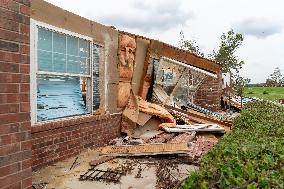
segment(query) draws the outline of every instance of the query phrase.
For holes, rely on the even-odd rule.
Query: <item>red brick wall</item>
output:
[[[221,103],[220,103],[222,91],[222,79],[221,74],[218,74],[218,78],[215,78],[208,76],[204,79],[202,83],[199,87],[199,88],[194,97],[194,102],[195,104],[213,111],[219,111],[221,108]]]
[[[120,134],[120,129],[121,115],[112,115],[114,116],[107,115],[97,116],[86,116],[70,118],[63,121],[54,121],[33,127],[32,128],[32,150],[33,170],[35,170],[45,166],[70,157],[78,155],[82,151],[91,148],[102,146],[108,143],[112,139],[117,138]]]
[[[30,0],[0,0],[0,188],[30,188],[32,183],[31,172],[31,130],[30,117],[29,90],[30,86],[29,83],[29,32],[30,18],[29,14],[30,8]]]

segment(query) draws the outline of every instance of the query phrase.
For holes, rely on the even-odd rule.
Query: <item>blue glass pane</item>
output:
[[[38,28],[38,65],[40,71],[45,71],[61,73],[84,74],[90,75],[90,42],[86,40],[52,31],[47,30],[43,28]]]
[[[79,57],[71,56],[68,55],[67,58],[67,71],[68,73],[79,74],[81,69],[80,66]]]
[[[47,76],[39,75],[37,79],[38,84],[37,103],[37,117],[38,121],[41,121],[70,116],[86,114],[87,112],[86,106],[83,100],[82,93],[80,87],[80,77],[69,77],[51,76]]]
[[[54,32],[53,35],[53,52],[56,52],[66,54],[66,37],[65,35]]]
[[[53,71],[52,68],[52,54],[53,53],[49,52],[38,50],[37,59],[38,57],[38,66],[40,71],[51,71],[49,72]]]
[[[66,73],[66,55],[64,54],[53,53],[53,59],[54,71],[57,72]]]
[[[78,51],[79,53],[78,46],[78,38],[73,37],[69,36],[67,36],[67,54],[70,55],[78,56]]]
[[[79,39],[79,56],[82,57],[89,57],[89,42],[87,40]]]
[[[52,51],[52,32],[48,30],[42,28],[38,28],[38,49],[49,51]]]

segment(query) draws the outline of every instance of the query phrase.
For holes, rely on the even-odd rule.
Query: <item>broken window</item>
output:
[[[90,38],[50,26],[46,26],[43,24],[36,24],[34,36],[35,56],[34,58],[35,62],[34,71],[31,72],[31,77],[36,84],[33,88],[34,96],[32,101],[36,104],[32,110],[32,122],[49,120],[66,117],[91,113],[93,106],[93,95],[92,87],[93,83],[99,82],[97,78],[98,74],[98,65],[94,66],[94,72],[92,72],[92,53],[93,46]],[[98,90],[98,84],[96,84],[95,89]]]
[[[38,85],[37,92],[37,120],[41,121],[64,117],[74,115],[80,115],[88,113],[86,106],[83,95],[82,88],[80,82],[80,77],[59,76],[49,75],[38,75],[37,80]]]
[[[215,75],[195,67],[173,60],[169,59],[165,57],[161,57],[160,61],[154,60],[153,65],[154,63],[154,77],[153,94],[152,101],[173,106],[178,105],[178,106],[187,105],[187,103],[193,102],[193,98],[200,85],[204,79],[208,75],[216,77]]]

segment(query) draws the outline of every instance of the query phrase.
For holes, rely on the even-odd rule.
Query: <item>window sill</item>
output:
[[[59,128],[72,126],[84,123],[86,123],[103,120],[110,119],[110,116],[112,115],[108,114],[96,115],[89,114],[87,115],[75,116],[66,118],[62,118],[54,120],[50,120],[36,123],[32,125],[32,129],[31,132],[34,133],[41,132],[49,130],[57,129]]]

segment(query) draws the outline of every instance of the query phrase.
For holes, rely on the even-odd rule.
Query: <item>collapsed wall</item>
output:
[[[175,105],[168,102],[176,98],[182,101],[184,105],[190,104],[194,104],[213,111],[219,111],[221,108],[220,103],[222,88],[221,66],[214,62],[194,55],[182,50],[159,41],[153,40],[140,36],[124,32],[120,32],[120,36],[131,39],[134,43],[135,39],[137,46],[136,50],[137,51],[132,51],[132,55],[135,52],[135,61],[131,61],[131,77],[128,78],[128,85],[123,85],[119,86],[119,91],[120,91],[118,99],[124,101],[122,108],[126,106],[131,88],[135,94],[140,95],[142,98],[159,103],[164,104]],[[164,98],[158,100],[152,97],[156,95],[156,96]],[[120,75],[120,81],[125,80],[124,76]]]
[[[201,106],[215,111],[220,109],[221,87],[220,65],[161,42],[136,35],[116,30],[81,17],[41,0],[27,1],[14,1],[1,1],[1,13],[8,21],[3,24],[1,31],[0,60],[2,64],[0,72],[1,82],[5,81],[0,89],[1,113],[1,169],[10,170],[4,173],[5,180],[9,177],[9,182],[24,188],[31,185],[31,168],[36,169],[78,154],[84,150],[104,145],[120,135],[121,113],[128,102],[131,90],[144,99],[154,101],[155,92],[162,92],[167,102],[175,101],[176,97],[190,101]],[[186,90],[192,99],[180,97],[186,87],[190,86],[192,90]],[[177,74],[181,70],[186,71],[187,74]],[[4,181],[0,183],[4,185]]]
[[[153,85],[155,83],[153,74],[156,74],[153,70],[155,62],[159,67],[159,63],[165,58],[187,65],[191,65],[200,70],[204,70],[209,73],[217,76],[217,79],[209,77],[198,81],[199,86],[191,95],[193,99],[192,102],[215,111],[219,109],[219,102],[220,96],[218,87],[220,66],[213,62],[196,56],[158,41],[127,33],[118,31],[114,29],[83,18],[66,11],[40,0],[36,0],[32,4],[31,18],[37,21],[85,36],[90,37],[94,44],[101,48],[98,58],[98,73],[92,76],[97,76],[97,82],[92,83],[94,90],[98,91],[99,96],[93,96],[93,100],[99,98],[99,104],[92,115],[75,117],[52,121],[35,123],[32,128],[33,148],[33,167],[36,169],[49,164],[75,155],[87,148],[99,146],[118,136],[120,132],[120,121],[121,117],[119,112],[124,109],[128,102],[131,90],[135,95],[139,95],[146,99],[146,96],[151,96]],[[211,85],[209,91],[207,85],[208,79],[216,81],[216,85]],[[98,56],[94,54],[93,61]],[[88,92],[85,97],[88,99]],[[205,93],[207,98],[203,98]]]

